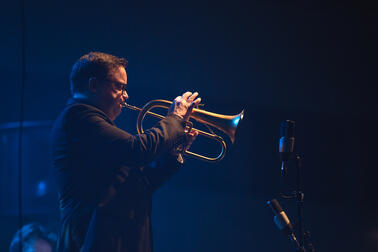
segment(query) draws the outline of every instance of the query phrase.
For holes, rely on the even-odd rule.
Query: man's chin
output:
[[[122,106],[118,107],[120,108],[114,109],[113,114],[111,119],[114,121],[121,113],[122,110]]]

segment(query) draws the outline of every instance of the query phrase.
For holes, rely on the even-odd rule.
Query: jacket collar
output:
[[[108,121],[113,125],[115,125],[113,121],[108,117],[106,113],[102,111],[99,107],[95,105],[86,99],[84,98],[76,98],[70,97],[72,98],[69,98],[66,105],[70,107],[77,104],[85,104],[90,106],[94,109],[99,112],[106,117],[107,121]]]

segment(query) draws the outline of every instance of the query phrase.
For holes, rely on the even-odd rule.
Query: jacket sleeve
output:
[[[182,159],[182,157],[171,154],[169,154],[162,157],[158,160],[149,164],[148,166],[144,168],[143,172],[146,179],[146,183],[150,191],[153,192],[157,189],[174,174],[183,166],[183,162],[178,159]]]
[[[109,186],[106,191],[101,204],[105,205],[118,194],[128,197],[140,197],[149,196],[161,186],[174,174],[182,167],[183,163],[178,161],[176,155],[168,154],[140,169],[133,169],[128,166],[124,166],[119,169],[114,179],[116,179]]]
[[[84,147],[95,155],[100,155],[104,158],[121,165],[144,166],[152,161],[162,154],[170,152],[174,146],[184,141],[185,137],[184,127],[185,123],[182,119],[174,115],[170,115],[161,120],[152,128],[139,135],[132,135],[118,128],[103,115],[100,111],[92,110],[85,106],[74,106],[67,115],[67,121],[71,122],[66,124],[67,132],[70,132],[71,142],[80,153]]]

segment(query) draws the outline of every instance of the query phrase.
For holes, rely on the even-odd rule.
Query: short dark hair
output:
[[[105,79],[111,71],[117,69],[122,66],[122,67],[126,68],[128,63],[126,59],[117,57],[113,55],[105,53],[99,52],[91,52],[79,58],[81,59],[76,61],[72,68],[70,76],[71,94],[78,92],[82,92],[88,90],[88,82],[90,78]]]
[[[19,230],[16,232],[11,242],[9,250],[11,252],[15,252],[20,250],[20,234],[21,232],[22,236],[23,251],[34,251],[33,249],[34,243],[37,239],[41,239],[44,240],[50,244],[53,250],[54,251],[56,240],[56,235],[53,233],[48,233],[44,227],[38,223],[34,222],[25,225]]]

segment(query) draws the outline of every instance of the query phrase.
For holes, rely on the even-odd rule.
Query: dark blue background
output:
[[[377,118],[376,114],[377,10],[370,2],[320,1],[125,1],[46,1],[38,0],[25,2],[26,26],[26,62],[25,121],[53,121],[69,97],[68,75],[75,60],[89,51],[102,51],[129,59],[128,75],[130,103],[140,106],[150,100],[159,98],[171,100],[187,90],[199,92],[207,110],[225,114],[235,114],[246,108],[245,119],[240,126],[236,142],[222,162],[215,165],[187,159],[187,165],[155,195],[153,211],[155,248],[157,252],[185,251],[294,251],[286,237],[277,230],[272,221],[273,215],[264,202],[278,196],[279,188],[280,162],[277,154],[280,122],[285,119],[296,120],[296,151],[302,154],[305,189],[305,215],[306,227],[311,230],[315,247],[321,251],[376,251],[378,242],[375,151],[372,144],[376,136]],[[20,6],[18,2],[9,2],[0,9],[1,37],[0,41],[1,109],[0,123],[19,121],[21,76],[21,27]],[[56,232],[58,217],[54,199],[37,199],[33,204],[25,204],[25,221],[37,220],[52,230]],[[24,152],[33,154],[39,165],[24,165],[29,172],[44,173],[51,168],[44,165],[49,158],[47,144],[38,145],[47,141],[46,129],[25,134],[38,135],[41,140],[26,140]],[[5,251],[13,234],[17,229],[17,212],[7,214],[3,208],[0,229],[0,250]],[[126,110],[117,121],[118,126],[135,133],[136,113]],[[8,187],[3,183],[1,195],[17,197],[15,172],[12,177],[0,179],[12,185]],[[280,200],[293,221],[296,215],[295,202]],[[3,162],[1,169],[16,169],[18,166]],[[294,165],[289,171],[288,183],[293,183]],[[25,178],[24,188],[33,188],[33,182]],[[9,150],[7,142],[3,140],[2,148]],[[14,148],[12,161],[16,162],[17,154]],[[38,206],[49,206],[42,211]],[[53,193],[53,184],[49,189]]]

